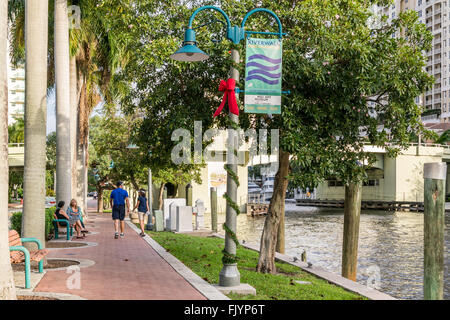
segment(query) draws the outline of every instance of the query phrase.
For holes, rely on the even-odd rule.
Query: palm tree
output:
[[[87,168],[89,161],[88,149],[89,123],[89,117],[94,107],[102,101],[111,102],[110,86],[115,68],[124,67],[123,50],[119,49],[112,38],[108,34],[104,21],[105,17],[100,13],[97,7],[98,2],[93,0],[71,0],[70,4],[79,6],[83,15],[81,22],[81,28],[70,30],[70,54],[71,58],[70,79],[71,92],[70,96],[72,112],[75,107],[77,113],[76,136],[76,147],[72,145],[72,150],[76,149],[76,165],[72,165],[72,182],[72,186],[77,186],[76,190],[72,190],[72,194],[80,200],[82,207],[86,208],[85,203],[87,188]],[[10,20],[12,24],[11,36],[12,42],[12,64],[24,63],[24,0],[10,0]],[[49,32],[48,89],[54,85],[53,43],[52,32]],[[51,31],[53,27],[52,21],[53,1],[51,1],[49,8],[49,30]],[[72,140],[74,133],[71,129]]]
[[[54,47],[55,69],[56,107],[57,156],[56,177],[57,178],[56,187],[56,197],[57,201],[64,201],[68,203],[72,197],[71,186],[72,188],[71,175],[72,163],[70,133],[71,119],[70,80],[69,47],[69,31],[67,5],[67,0],[54,0]]]
[[[435,141],[436,144],[448,144],[446,143],[450,141],[450,130],[445,130]]]
[[[0,48],[0,59],[3,63],[0,64],[0,120],[1,127],[0,140],[0,271],[0,300],[9,300],[16,299],[16,295],[14,281],[9,256],[8,221],[8,179],[9,175],[8,170],[8,130],[7,125],[8,121],[7,84],[7,72],[5,63],[7,56],[5,44],[7,41],[7,23],[8,1],[0,1],[0,43],[4,44]]]
[[[9,143],[23,143],[24,141],[24,119],[22,118],[16,118],[14,124],[8,126]]]
[[[47,76],[48,32],[48,2],[40,0],[27,0],[25,4],[25,54],[26,58],[25,67],[26,75],[25,86],[26,90],[25,99],[25,145],[24,178],[24,194],[22,228],[22,236],[36,238],[45,244],[45,198],[46,148]]]

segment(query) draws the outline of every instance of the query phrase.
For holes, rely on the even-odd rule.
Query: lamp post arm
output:
[[[217,11],[223,15],[226,21],[227,26],[227,30],[231,28],[231,24],[230,20],[228,16],[222,9],[212,6],[204,6],[194,11],[189,20],[188,27],[189,29],[193,29],[192,28],[193,21],[195,17],[199,12],[207,9],[211,9]]]
[[[245,28],[245,24],[248,18],[253,14],[257,12],[266,12],[273,16],[275,19],[278,25],[278,33],[277,33],[281,39],[283,34],[282,30],[282,26],[281,22],[279,18],[273,11],[263,8],[256,8],[247,13],[243,20],[241,25],[241,29],[243,29]],[[248,33],[261,33],[259,32],[251,32],[245,31]],[[274,34],[272,33],[268,33],[264,32],[264,34]]]

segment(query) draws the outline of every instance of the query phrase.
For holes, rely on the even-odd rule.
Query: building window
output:
[[[365,181],[363,182],[363,186],[379,186],[379,180],[377,179],[369,179],[371,180]]]
[[[343,186],[343,182],[342,181],[334,180],[329,180],[328,183],[328,187],[341,187]]]
[[[418,6],[422,5],[422,0],[418,0]]]

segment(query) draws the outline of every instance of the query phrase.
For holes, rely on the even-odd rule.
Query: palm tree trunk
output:
[[[56,94],[56,121],[57,143],[56,159],[57,175],[57,186],[56,195],[57,201],[65,201],[67,204],[71,199],[71,174],[72,164],[70,136],[70,109],[71,105],[70,94],[70,74],[69,41],[68,16],[67,9],[67,0],[55,0],[54,15],[55,13],[54,30],[55,80]]]
[[[77,80],[77,74],[76,57],[74,56],[70,58],[70,138],[72,159],[71,160],[72,164],[71,171],[71,179],[72,183],[71,187],[72,195],[71,197],[77,199],[78,202],[84,213],[84,204],[82,199],[79,193],[79,186],[80,182],[78,179],[78,172],[77,153],[79,144],[77,139],[78,103]]]
[[[5,43],[7,43],[7,21],[8,1],[0,1],[0,41],[3,45],[0,49],[0,59],[3,63],[0,66],[0,123],[1,127],[0,138],[0,270],[3,270],[0,273],[0,300],[15,300],[16,296],[14,280],[9,257],[8,222],[8,180],[9,176],[8,155],[8,101],[7,78],[6,62],[7,55]]]
[[[46,155],[46,125],[47,103],[47,65],[48,43],[48,2],[40,0],[27,0],[25,10],[25,31],[26,77],[25,84],[26,88],[25,101],[25,138],[24,171],[24,194],[22,228],[22,237],[35,237],[45,244],[45,193]]]

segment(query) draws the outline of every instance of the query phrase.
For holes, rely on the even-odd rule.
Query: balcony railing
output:
[[[18,79],[25,79],[25,70],[23,69],[18,69],[14,70],[11,74],[11,78]]]

